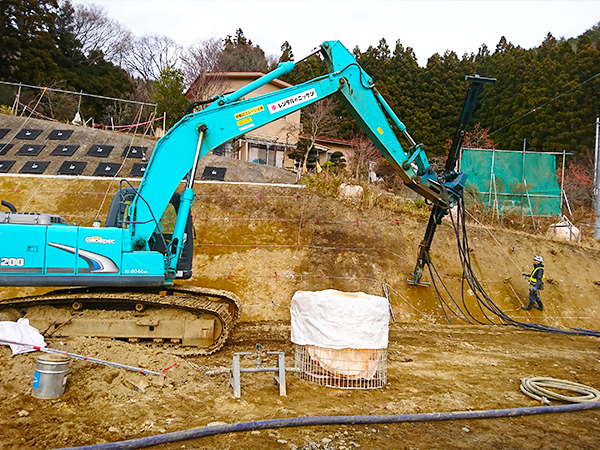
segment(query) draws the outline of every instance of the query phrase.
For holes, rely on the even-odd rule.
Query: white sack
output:
[[[350,348],[361,349],[382,349],[388,347],[389,315],[389,305],[386,298],[367,294],[361,292],[353,293],[348,293],[335,290],[324,290],[322,291],[297,291],[294,295],[291,302],[291,341],[299,345],[313,345],[321,347],[336,349]]]
[[[17,342],[24,344],[28,344],[40,347],[47,347],[43,337],[36,328],[29,325],[29,320],[25,318],[21,318],[16,321],[18,322],[4,321],[0,322],[0,339],[4,341]],[[35,351],[35,349],[31,347],[14,344],[6,344],[3,342],[0,344],[9,345],[14,355],[27,352]]]
[[[306,349],[312,360],[334,377],[341,377],[354,380],[361,379],[371,380],[377,375],[377,371],[381,360],[383,356],[384,349],[331,349],[308,345]]]

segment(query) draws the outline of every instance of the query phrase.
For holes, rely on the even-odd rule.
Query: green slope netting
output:
[[[554,154],[497,150],[473,149],[462,149],[461,170],[468,174],[467,190],[473,190],[477,196],[488,210],[496,210],[502,213],[512,212],[527,215],[556,216],[560,215],[560,190],[556,177],[556,158]]]

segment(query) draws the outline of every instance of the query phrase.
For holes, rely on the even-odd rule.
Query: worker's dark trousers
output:
[[[529,304],[527,308],[530,309],[533,307],[535,307],[540,310],[543,310],[543,305],[539,297],[538,291],[533,291],[535,290],[531,289],[529,291]]]

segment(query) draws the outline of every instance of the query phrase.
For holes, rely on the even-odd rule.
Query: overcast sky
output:
[[[238,0],[74,0],[75,3],[93,3],[103,6],[111,17],[132,30],[135,35],[154,34],[166,35],[185,46],[198,38],[223,37],[229,34],[234,35],[237,28],[242,28],[245,36],[269,54],[279,55],[281,44],[286,40],[291,44],[296,60],[326,40],[338,40],[351,50],[358,45],[363,52],[370,46],[376,46],[381,38],[385,38],[392,50],[398,38],[404,46],[413,48],[420,65],[425,65],[429,57],[435,53],[443,54],[448,49],[456,52],[460,58],[464,53],[476,53],[484,42],[492,52],[502,36],[515,45],[527,48],[539,46],[549,31],[555,37],[576,37],[600,21],[600,1],[557,1],[549,0],[527,1],[455,0],[435,1],[389,0],[385,1],[319,0],[272,0],[268,1]]]

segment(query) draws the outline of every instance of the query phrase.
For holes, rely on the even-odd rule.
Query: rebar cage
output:
[[[295,362],[296,374],[301,378],[324,386],[342,389],[371,389],[382,388],[387,382],[387,349],[355,349],[351,348],[339,349],[333,349],[310,345],[296,345],[295,349]]]

